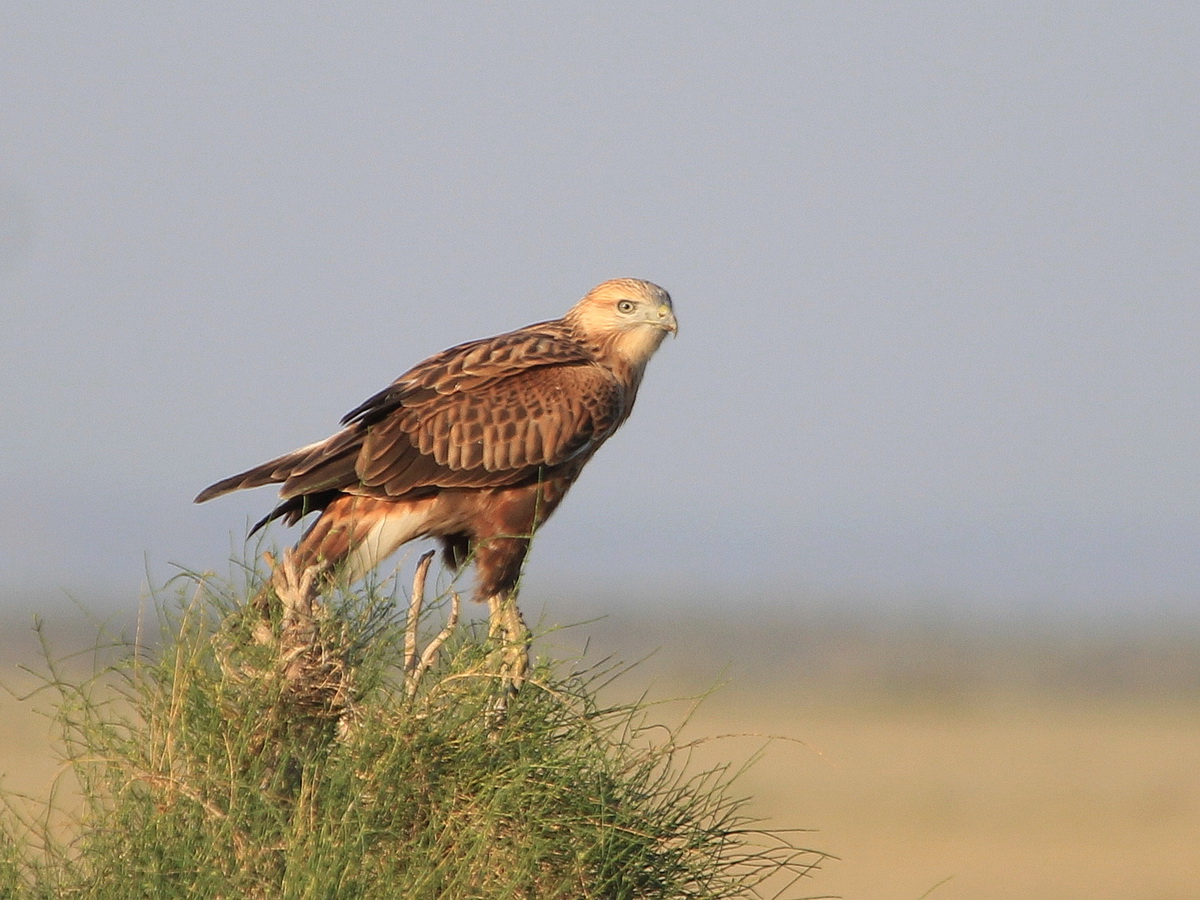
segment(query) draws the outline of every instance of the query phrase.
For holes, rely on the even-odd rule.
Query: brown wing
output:
[[[611,373],[597,366],[558,320],[451,348],[421,363],[343,418],[344,429],[331,437],[212,485],[197,497],[197,503],[236,489],[283,482],[280,494],[285,501],[333,490],[393,497],[429,488],[502,486],[535,476],[542,467],[555,466],[595,449],[622,420],[626,393]]]
[[[622,417],[623,392],[611,375],[593,365],[564,365],[542,367],[499,376],[450,393],[433,392],[406,402],[367,430],[357,462],[357,474],[363,488],[395,497],[423,487],[471,487],[502,486],[535,476],[540,468],[556,466],[590,452],[610,434]]]

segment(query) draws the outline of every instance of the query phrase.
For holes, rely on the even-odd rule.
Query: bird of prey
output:
[[[630,415],[647,363],[667,335],[678,330],[671,298],[663,288],[643,280],[622,277],[596,286],[562,317],[453,347],[422,361],[348,413],[334,435],[215,483],[195,497],[197,504],[239,489],[280,483],[280,502],[250,532],[277,518],[291,526],[310,513],[320,513],[295,546],[292,558],[299,571],[315,567],[326,577],[356,581],[404,544],[418,538],[438,538],[445,561],[452,569],[473,560],[476,572],[475,600],[488,603],[493,631],[521,649],[510,676],[519,685],[525,673],[529,635],[515,603],[516,586],[533,533],[557,507],[589,459]]]

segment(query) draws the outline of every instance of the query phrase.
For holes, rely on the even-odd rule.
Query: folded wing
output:
[[[282,504],[267,519],[287,514],[290,520],[303,515],[302,499],[333,491],[391,498],[425,494],[440,488],[506,486],[539,476],[541,471],[589,456],[622,421],[627,403],[625,390],[609,370],[594,364],[583,347],[568,338],[557,320],[451,348],[421,363],[345,416],[343,429],[328,438],[211,485],[196,498],[198,503],[234,490],[281,482]]]

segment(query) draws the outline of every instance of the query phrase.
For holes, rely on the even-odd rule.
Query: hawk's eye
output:
[[[624,300],[620,300],[617,305],[618,310],[623,313],[630,313],[634,310],[635,304],[631,301],[626,299]]]

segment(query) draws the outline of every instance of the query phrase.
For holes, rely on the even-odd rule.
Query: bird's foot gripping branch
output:
[[[335,720],[343,734],[354,723],[352,672],[353,647],[345,643],[346,627],[333,621],[322,593],[334,593],[326,566],[302,566],[291,548],[278,559],[269,551],[262,556],[271,571],[266,584],[241,613],[253,617],[240,631],[241,639],[266,651],[253,665],[245,660],[226,666],[247,676],[252,666],[260,677],[272,672],[278,680],[281,694],[321,718]],[[422,629],[428,624],[427,580],[436,551],[427,551],[416,563],[404,626],[402,673],[405,695],[412,701],[458,628],[461,616],[461,596],[453,588],[432,602],[448,606],[443,625],[423,641]],[[497,688],[492,710],[504,713],[509,697],[518,691],[529,674],[531,635],[512,596],[503,596],[491,601],[487,636],[475,674]],[[231,644],[230,658],[237,653]]]

